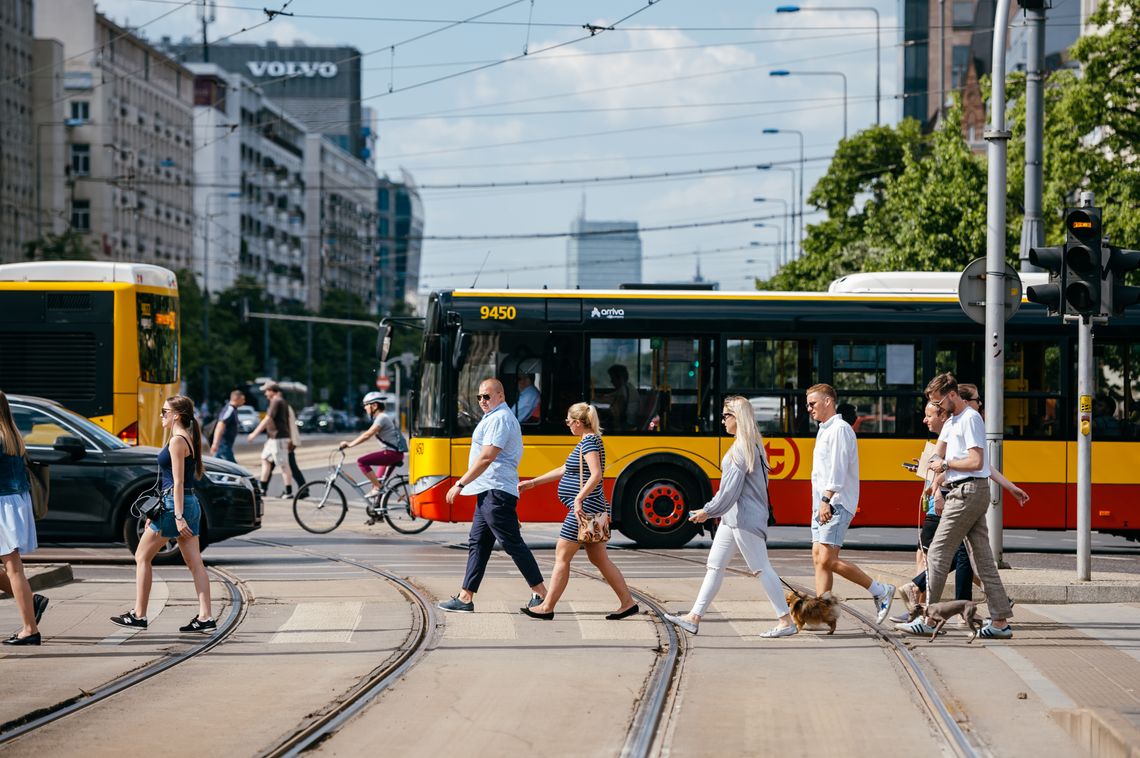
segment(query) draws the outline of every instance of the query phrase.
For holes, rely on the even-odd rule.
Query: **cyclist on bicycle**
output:
[[[383,410],[383,396],[377,392],[370,392],[363,397],[362,404],[372,420],[369,428],[351,441],[339,443],[338,449],[342,450],[359,445],[374,436],[384,448],[361,456],[357,460],[358,468],[373,485],[368,496],[373,497],[380,493],[382,479],[386,477],[391,469],[402,464],[405,456],[399,449],[401,436],[394,421]],[[379,476],[371,469],[379,466]]]

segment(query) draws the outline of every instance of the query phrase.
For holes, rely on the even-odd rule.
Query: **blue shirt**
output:
[[[537,409],[540,401],[541,394],[534,385],[530,385],[521,391],[517,402],[514,408],[514,414],[517,420],[524,422],[529,421]]]
[[[485,445],[499,448],[500,452],[483,473],[464,487],[465,494],[475,494],[491,490],[497,490],[518,497],[518,468],[523,452],[521,429],[517,419],[505,402],[490,410],[480,421],[473,432],[468,468],[472,468],[480,456]]]

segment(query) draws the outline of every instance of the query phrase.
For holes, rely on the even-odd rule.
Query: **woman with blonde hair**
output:
[[[694,523],[704,523],[708,518],[720,517],[722,521],[716,532],[707,562],[707,571],[696,601],[688,615],[665,614],[667,620],[693,634],[697,633],[701,619],[721,586],[726,568],[736,550],[741,552],[750,571],[757,575],[778,618],[776,626],[759,636],[769,638],[791,636],[799,631],[791,618],[778,575],[771,565],[766,549],[767,527],[770,506],[767,489],[769,464],[763,447],[763,439],[756,422],[751,403],[743,396],[729,396],[724,401],[722,420],[726,430],[735,440],[723,458],[720,488],[712,500],[701,509],[692,512],[689,517]]]
[[[38,546],[28,478],[24,460],[26,449],[22,438],[14,422],[6,395],[0,391],[0,559],[3,563],[3,573],[0,577],[0,589],[15,598],[23,626],[2,643],[8,645],[41,645],[41,637],[38,627],[38,620],[47,604],[47,598],[33,594],[24,571],[21,555],[34,552]]]
[[[175,538],[185,563],[190,570],[198,599],[198,614],[187,624],[178,628],[183,633],[194,632],[211,633],[216,630],[216,621],[212,618],[210,584],[201,556],[199,541],[201,507],[194,491],[195,484],[204,474],[201,446],[202,435],[195,417],[193,400],[176,394],[165,401],[161,410],[162,425],[168,435],[168,442],[158,455],[158,461],[164,510],[155,520],[148,520],[135,553],[136,569],[136,602],[132,610],[111,618],[112,622],[123,627],[144,629],[148,626],[147,611],[153,576],[152,561],[166,540]]]
[[[607,521],[610,517],[610,508],[601,486],[605,464],[605,452],[601,437],[601,430],[596,409],[587,403],[576,403],[568,410],[566,423],[572,433],[579,437],[579,441],[568,456],[565,464],[519,485],[520,492],[558,480],[558,498],[568,509],[556,546],[555,563],[547,595],[540,602],[537,598],[527,607],[519,608],[522,613],[533,618],[547,620],[554,619],[554,609],[568,582],[571,561],[581,545],[578,540],[578,524],[583,514],[603,514]],[[605,616],[607,620],[617,620],[636,614],[639,610],[620,571],[608,556],[605,542],[584,543],[587,556],[617,595],[620,603],[618,610]]]

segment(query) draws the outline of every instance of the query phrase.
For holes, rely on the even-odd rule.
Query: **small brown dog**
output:
[[[929,605],[917,604],[910,612],[910,621],[924,617],[928,620],[934,622],[934,631],[929,642],[933,642],[948,620],[961,614],[972,631],[968,644],[972,642],[978,635],[983,625],[981,620],[977,616],[977,605],[973,601],[965,600],[954,600],[941,602]]]
[[[828,633],[833,635],[839,618],[839,600],[829,591],[818,597],[811,597],[805,594],[789,590],[786,595],[790,613],[797,627],[802,630],[808,625],[827,625],[830,629]]]

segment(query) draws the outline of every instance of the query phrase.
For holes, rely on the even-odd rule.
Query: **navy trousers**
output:
[[[533,554],[522,539],[516,508],[518,497],[499,490],[489,490],[477,494],[477,503],[469,535],[469,555],[462,587],[473,593],[478,591],[496,539],[511,557],[529,586],[537,586],[543,582],[543,578]]]

